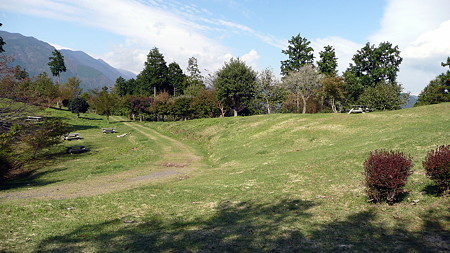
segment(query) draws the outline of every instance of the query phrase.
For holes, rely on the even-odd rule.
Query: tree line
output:
[[[134,120],[145,120],[160,121],[277,113],[294,113],[341,112],[355,104],[363,104],[377,110],[391,110],[400,109],[407,99],[408,94],[403,93],[401,84],[397,82],[397,74],[402,60],[399,49],[388,42],[383,42],[378,45],[367,43],[352,57],[353,61],[342,75],[338,75],[335,49],[330,45],[324,47],[316,61],[309,41],[298,34],[290,39],[288,48],[282,51],[288,58],[281,62],[281,79],[277,78],[272,69],[266,69],[258,73],[241,60],[233,58],[228,61],[215,73],[203,77],[195,57],[188,58],[188,66],[185,73],[177,62],[167,64],[162,53],[155,47],[148,53],[144,68],[135,79],[126,80],[119,76],[111,89],[106,87],[85,92],[80,87],[80,80],[74,77],[70,78],[64,83],[60,83],[60,73],[66,71],[64,57],[58,50],[54,50],[49,58],[48,66],[52,75],[57,78],[57,83],[45,72],[31,78],[21,66],[11,67],[13,59],[2,54],[5,43],[0,36],[0,179],[12,168],[19,167],[25,160],[16,155],[16,147],[28,146],[32,152],[31,158],[35,158],[40,150],[60,142],[60,136],[69,131],[69,126],[59,119],[47,119],[41,122],[23,121],[26,116],[35,114],[38,108],[50,107],[55,105],[59,108],[65,107],[79,116],[88,110],[106,116],[108,120],[110,115],[125,115]],[[450,101],[450,69],[431,80],[420,94],[416,106]],[[450,56],[441,66],[450,68]]]
[[[187,71],[183,71],[178,63],[174,62],[167,64],[163,54],[155,47],[149,51],[142,71],[133,79],[118,78],[112,88],[104,87],[100,90],[91,90],[82,94],[79,80],[73,77],[63,84],[60,83],[59,74],[66,71],[63,57],[58,50],[54,50],[48,64],[53,76],[58,77],[56,84],[45,72],[32,78],[19,66],[13,69],[10,74],[3,73],[0,85],[2,92],[0,96],[27,103],[50,106],[56,103],[58,107],[66,106],[78,115],[88,109],[108,117],[114,114],[126,115],[132,120],[180,120],[213,117],[278,113],[291,113],[342,112],[356,104],[365,105],[375,110],[392,110],[399,109],[408,101],[408,94],[404,93],[401,84],[397,82],[397,75],[402,59],[399,48],[388,42],[383,42],[378,45],[367,43],[353,56],[352,62],[342,75],[338,75],[335,49],[330,45],[325,46],[319,54],[319,59],[315,59],[313,49],[310,42],[299,34],[290,38],[287,48],[281,52],[288,57],[281,62],[281,79],[277,77],[272,69],[266,69],[258,73],[240,59],[232,58],[214,73],[203,77],[195,57],[188,58]],[[419,97],[418,105],[449,101],[448,89],[449,72],[440,75],[427,86]],[[2,65],[9,60],[4,57]]]

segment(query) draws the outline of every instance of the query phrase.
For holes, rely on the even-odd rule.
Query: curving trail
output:
[[[192,149],[181,142],[167,136],[163,135],[152,129],[134,122],[124,122],[125,125],[139,132],[162,147],[162,162],[155,164],[144,170],[130,170],[111,175],[99,176],[79,181],[61,184],[49,185],[37,188],[31,188],[23,191],[0,193],[0,201],[11,199],[37,198],[56,199],[64,199],[88,196],[93,196],[121,190],[136,188],[151,183],[176,178],[183,179],[192,171],[201,165],[201,157],[195,155]]]

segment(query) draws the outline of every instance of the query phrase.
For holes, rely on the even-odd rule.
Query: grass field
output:
[[[5,185],[0,192],[0,251],[9,252],[251,252],[349,252],[448,252],[450,248],[450,223],[449,196],[437,196],[432,182],[426,178],[421,163],[428,151],[439,145],[450,143],[450,103],[395,111],[355,115],[339,114],[315,114],[311,115],[283,114],[228,118],[206,119],[178,122],[127,122],[124,118],[114,117],[110,125],[100,116],[87,114],[81,119],[65,111],[51,110],[50,115],[67,118],[84,139],[65,143],[45,152],[46,158],[39,161],[42,166],[30,178]],[[413,156],[415,168],[406,187],[407,193],[402,202],[393,205],[368,203],[364,193],[362,164],[370,151],[376,149],[398,150]],[[65,146],[85,144],[91,151],[80,155],[64,155]],[[100,128],[116,126],[120,133],[132,133],[119,139],[113,134],[102,134]]]

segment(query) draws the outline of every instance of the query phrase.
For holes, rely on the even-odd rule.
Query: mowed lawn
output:
[[[316,114],[310,115],[282,114],[229,118],[206,119],[177,122],[125,122],[125,118],[115,117],[110,125],[100,116],[86,114],[84,120],[64,111],[49,110],[52,115],[67,118],[84,139],[73,143],[88,146],[92,151],[78,155],[68,155],[63,153],[65,147],[73,144],[67,142],[46,152],[48,158],[41,160],[42,165],[30,179],[10,183],[0,190],[0,251],[11,252],[289,252],[346,252],[446,252],[450,250],[450,223],[449,196],[437,196],[434,184],[426,178],[422,163],[428,151],[439,145],[450,144],[450,103],[396,111],[361,114]],[[376,149],[399,150],[414,157],[414,172],[406,187],[407,193],[401,202],[394,205],[367,203],[363,181],[363,163],[369,152]],[[101,128],[116,126],[120,133],[132,133],[124,138],[101,134]],[[136,178],[146,178],[145,183],[136,184],[128,182]]]

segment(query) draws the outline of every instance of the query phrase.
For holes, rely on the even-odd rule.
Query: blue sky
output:
[[[444,0],[295,0],[194,0],[190,1],[172,0],[7,0],[0,2],[0,18],[3,30],[37,38],[57,47],[83,51],[96,58],[101,58],[115,67],[140,73],[150,48],[158,47],[168,62],[177,61],[185,70],[189,57],[196,57],[204,75],[214,72],[232,57],[240,57],[256,70],[271,68],[278,74],[281,60],[287,59],[281,50],[287,47],[288,40],[299,33],[310,41],[317,55],[327,45],[335,46],[340,70],[345,71],[354,55],[367,41],[374,45],[387,40],[399,46],[404,60],[399,73],[399,80],[407,90],[416,95],[438,74],[446,71],[440,65],[450,54],[450,0]]]

